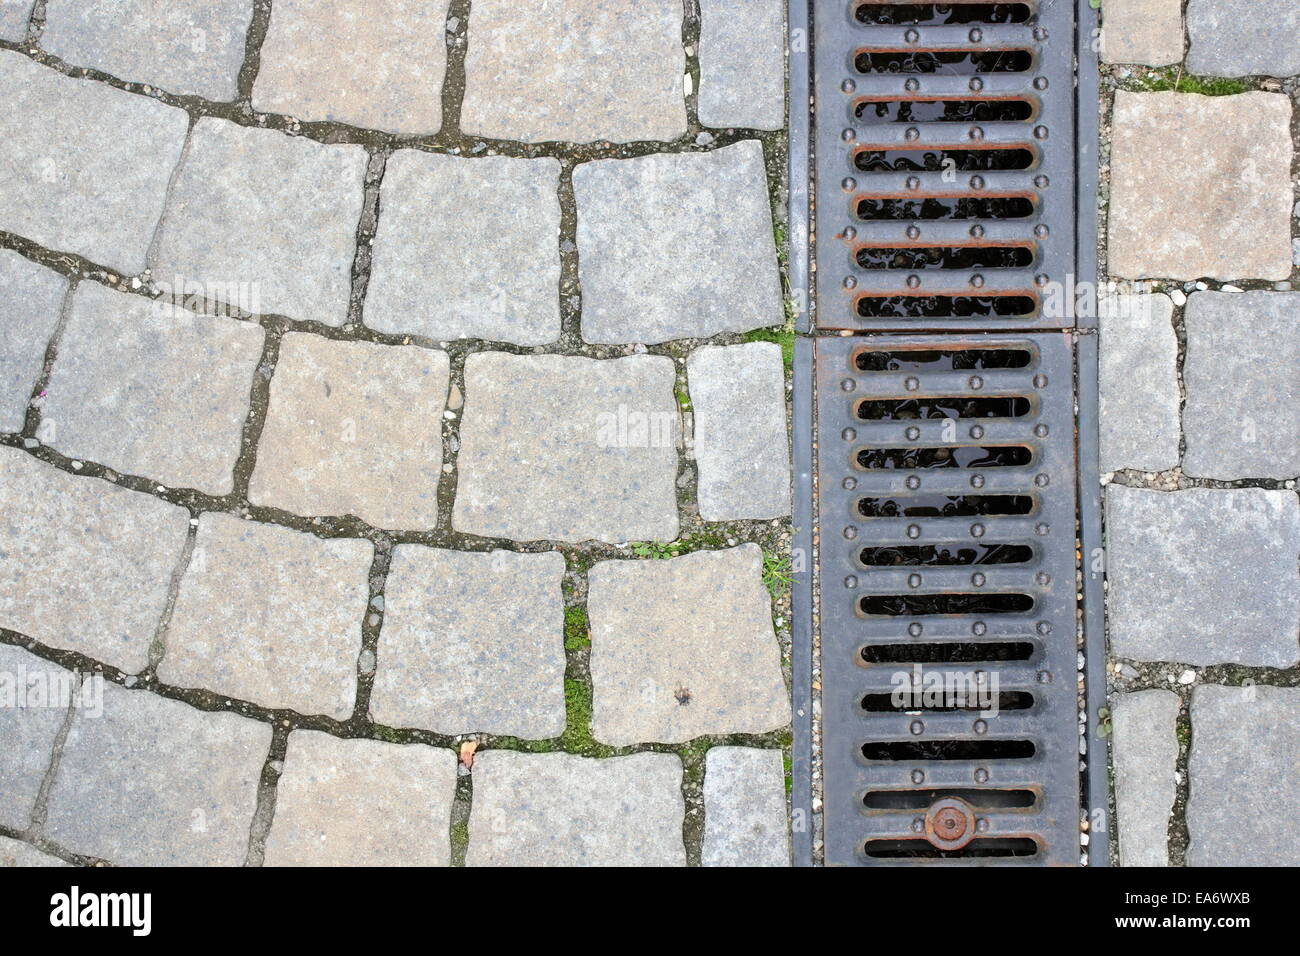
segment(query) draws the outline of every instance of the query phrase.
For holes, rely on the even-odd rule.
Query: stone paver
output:
[[[453,525],[460,532],[520,540],[599,541],[672,540],[678,533],[676,478],[680,425],[673,362],[666,357],[637,355],[607,361],[556,355],[521,356],[489,352],[469,355],[465,368],[465,398]]]
[[[642,742],[681,742],[706,734],[762,733],[779,728],[790,720],[790,704],[782,674],[769,597],[761,578],[762,551],[754,544],[747,544],[727,550],[691,553],[674,559],[600,562],[589,571],[588,611],[591,630],[591,672],[594,691],[592,730],[597,740],[618,746]]]
[[[166,652],[157,674],[163,682],[184,687],[198,687],[267,706],[346,719],[353,711],[362,621],[369,597],[368,578],[374,547],[367,541],[348,539],[324,540],[301,531],[244,521],[230,515],[209,513],[201,515],[193,557],[182,579],[166,636]]]
[[[111,683],[104,686],[104,713],[97,718],[78,712],[66,741],[50,796],[45,836],[74,852],[99,857],[120,865],[151,866],[237,866],[244,862],[260,777],[271,741],[271,726],[230,713],[207,712],[143,691],[129,691]]]
[[[196,94],[216,101],[231,101],[237,96],[237,79],[244,56],[246,35],[253,16],[254,0],[47,0],[40,47],[72,65],[90,67],[126,81],[147,83],[175,94]]]
[[[706,153],[656,154],[630,159],[602,160],[579,165],[572,174],[578,213],[577,231],[583,308],[582,337],[590,343],[653,343],[781,324],[783,317],[780,281],[760,143],[749,140]]]
[[[15,52],[0,50],[0,146],[0,167],[7,171],[0,179],[0,227],[55,250],[77,254],[130,274],[143,270],[150,241],[162,211],[169,178],[180,156],[189,120],[185,112],[149,98],[124,92],[93,80],[68,78]]]
[[[148,662],[148,649],[166,602],[169,581],[184,546],[189,516],[185,509],[95,478],[73,477],[14,448],[0,448],[0,611],[0,624],[54,647],[77,651],[129,672],[141,671]]]
[[[1115,800],[1119,831],[1119,854],[1123,866],[1168,866],[1168,825],[1176,794],[1176,766],[1178,754],[1176,723],[1180,702],[1177,695],[1168,690],[1149,690],[1119,695],[1112,707],[1113,742],[1112,746],[1115,780]]]
[[[202,315],[110,289],[93,282],[83,282],[74,293],[67,324],[61,336],[42,408],[41,431],[44,442],[70,457],[89,460],[128,474],[144,476],[168,486],[193,488],[216,496],[233,491],[233,470],[241,449],[242,430],[250,408],[250,394],[265,335],[258,325],[221,316]]]
[[[21,41],[24,37],[34,0],[0,0],[0,38],[15,41]]]
[[[1186,307],[1187,348],[1184,371],[1187,400],[1183,417],[1186,440],[1185,471],[1192,476],[1220,479],[1255,477],[1295,478],[1300,470],[1300,293],[1247,292],[1243,293],[1193,293]]]
[[[468,866],[685,866],[682,826],[685,808],[681,792],[682,766],[674,754],[643,753],[598,760],[561,753],[531,754],[494,750],[479,753],[473,767],[474,791],[469,827]]]
[[[1104,7],[1101,37],[1101,58],[1104,62],[1163,66],[1182,62],[1184,46],[1182,14],[1182,0],[1110,0]]]
[[[699,515],[706,521],[771,518],[790,514],[790,458],[786,433],[784,365],[780,345],[758,342],[728,347],[704,347],[693,352],[687,361],[689,393],[694,414],[694,450],[699,469]]]
[[[1290,824],[1300,786],[1300,763],[1295,758],[1300,749],[1300,689],[1259,686],[1241,688],[1210,685],[1196,688],[1191,705],[1192,733],[1187,821],[1190,839],[1186,858],[1189,866],[1292,866],[1300,856],[1300,831]]]
[[[26,843],[0,836],[0,868],[63,867],[71,865]]]
[[[506,551],[467,553],[404,544],[395,547],[385,593],[385,614],[370,705],[372,718],[383,725],[429,729],[446,734],[482,732],[538,739],[560,736],[565,726],[562,580],[566,564],[559,553],[523,554]]]
[[[683,8],[677,0],[555,0],[542,4],[520,4],[512,0],[479,0],[471,12],[465,68],[466,84],[461,123],[464,133],[527,142],[562,141],[566,142],[672,140],[687,132],[683,78],[686,67],[682,31]]]
[[[700,123],[712,127],[738,127],[777,131],[785,126],[785,3],[781,0],[700,0],[701,28],[699,51],[700,79],[698,106]]]
[[[783,867],[791,865],[786,805],[784,764],[781,751],[741,747],[714,747],[707,752],[704,788],[705,824],[701,862],[705,866],[754,866]]]
[[[1172,321],[1174,303],[1164,294],[1106,296],[1101,300],[1099,312],[1101,341],[1099,366],[1100,428],[1100,469],[1105,472],[1128,468],[1157,473],[1177,466],[1179,457],[1179,422],[1180,396],[1177,373],[1178,344]]]
[[[324,6],[316,0],[281,0],[273,5],[267,37],[261,49],[260,67],[251,97],[254,110],[285,113],[307,121],[327,120],[396,133],[435,134],[441,126],[443,77],[446,64],[446,29],[449,0],[335,0]]]
[[[463,158],[402,149],[389,159],[381,188],[380,215],[364,312],[366,324],[382,332],[419,334],[435,340],[471,337],[536,346],[557,341],[561,331],[558,292],[560,269],[558,238],[561,215],[557,193],[560,165],[554,158],[524,159],[507,157]]]
[[[5,331],[0,340],[0,431],[17,432],[23,428],[29,399],[43,369],[46,349],[58,325],[60,311],[67,288],[67,280],[58,274],[26,259],[12,251],[0,249],[0,325]]]
[[[1290,134],[1291,104],[1286,95],[1262,92],[1216,97],[1176,93],[1132,93],[1120,90],[1115,96],[1111,161],[1111,199],[1109,219],[1109,272],[1123,278],[1287,279],[1291,270],[1290,231],[1292,143]]]
[[[71,689],[72,673],[14,646],[0,644],[0,755],[0,824],[21,831],[27,828],[45,774],[50,763],[57,734],[65,719],[72,698],[60,689]]]
[[[1293,492],[1254,489],[1158,491],[1110,485],[1106,497],[1107,565],[1111,649],[1115,656],[1203,665],[1228,662],[1258,666],[1291,667],[1300,657],[1295,636],[1300,622],[1300,590],[1296,586],[1296,556],[1300,549],[1300,503]]]
[[[281,508],[304,516],[353,514],[380,528],[430,528],[437,524],[437,495],[442,459],[441,422],[448,391],[449,363],[447,353],[429,349],[331,340],[309,333],[286,333],[271,382],[269,408],[248,493],[251,503]]]
[[[363,180],[368,158],[363,148],[355,145],[325,145],[275,130],[242,127],[220,119],[204,118],[195,125],[185,161],[176,179],[161,231],[155,275],[170,280],[174,275],[216,289],[245,284],[252,287],[261,311],[338,326],[347,318],[356,233],[363,199]]]
[[[1187,25],[1190,41],[1187,63],[1188,71],[1195,74],[1217,76],[1242,76],[1260,74],[1282,77],[1300,74],[1300,7],[1291,0],[1188,0]]]
[[[456,756],[449,750],[360,739],[342,739],[314,731],[297,731],[289,737],[282,775],[278,781],[275,811],[265,849],[266,866],[447,866],[450,860],[449,825],[456,780]]]

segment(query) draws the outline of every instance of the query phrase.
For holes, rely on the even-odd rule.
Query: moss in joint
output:
[[[581,606],[566,607],[564,614],[564,646],[567,651],[576,651],[591,647],[588,619],[585,607]]]

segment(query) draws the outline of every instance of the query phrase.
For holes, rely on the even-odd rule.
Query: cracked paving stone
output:
[[[1187,23],[1190,45],[1187,60],[1187,71],[1198,75],[1237,77],[1252,75],[1287,77],[1300,73],[1300,6],[1292,0],[1188,0]]]
[[[692,352],[687,361],[689,391],[694,417],[694,449],[699,471],[699,513],[705,521],[773,518],[790,514],[790,460],[786,430],[785,382],[782,349],[775,343],[757,342],[733,346],[705,347]]]
[[[287,114],[306,121],[330,121],[399,134],[436,134],[441,127],[443,78],[446,65],[446,26],[449,0],[335,0],[325,5],[316,0],[278,0],[272,7],[268,32],[260,53],[260,65],[251,97],[254,110]]]
[[[249,488],[250,503],[280,508],[302,516],[352,514],[379,528],[433,528],[437,523],[437,494],[442,462],[441,425],[449,384],[449,359],[445,352],[418,347],[329,340],[309,332],[285,334],[270,389],[268,411]]]
[[[0,180],[0,227],[54,250],[73,253],[130,275],[144,270],[149,245],[162,211],[169,179],[180,157],[190,118],[180,109],[88,79],[72,79],[14,52],[0,49],[0,141],[0,167],[8,170]]]
[[[781,0],[700,0],[701,31],[699,45],[700,87],[698,97],[699,120],[703,125],[716,128],[728,127],[779,130],[785,126],[785,2]]]
[[[1168,826],[1176,795],[1176,767],[1179,746],[1176,734],[1176,722],[1180,705],[1179,697],[1171,691],[1156,689],[1118,695],[1112,707],[1115,802],[1118,819],[1120,860],[1123,866],[1168,866]]]
[[[679,530],[676,487],[680,419],[675,393],[675,365],[668,357],[639,355],[609,360],[553,355],[521,356],[494,351],[469,354],[465,367],[465,393],[453,526],[457,532],[518,540],[598,541],[673,540]]]
[[[159,680],[179,687],[199,688],[269,707],[347,719],[353,712],[362,621],[369,598],[368,577],[374,550],[369,540],[321,539],[302,531],[250,522],[226,514],[206,513],[200,517],[194,553],[181,582],[165,640],[165,655],[158,669]]]
[[[460,127],[466,134],[527,142],[563,141],[567,142],[673,140],[688,132],[684,92],[685,56],[682,41],[683,5],[677,0],[552,0],[543,4],[520,4],[512,0],[476,0],[470,18],[465,68],[466,82]]]
[[[212,495],[226,495],[234,489],[233,471],[241,449],[242,430],[250,408],[250,393],[265,334],[256,324],[216,315],[198,315],[182,307],[112,290],[87,281],[75,290],[67,324],[61,335],[42,407],[40,432],[44,443],[71,457],[97,462],[123,473],[143,476],[170,487],[193,488]]]
[[[1300,623],[1300,590],[1296,586],[1296,555],[1300,548],[1300,503],[1292,491],[1194,489],[1166,492],[1110,484],[1106,496],[1107,565],[1111,650],[1115,656],[1147,661],[1166,661],[1197,665],[1233,663],[1255,666],[1292,667],[1300,657],[1295,637]]]
[[[68,285],[64,277],[9,250],[0,249],[0,325],[6,330],[0,340],[0,431],[19,432],[23,428],[28,404],[35,386],[43,372],[47,346],[58,325],[61,307]]]
[[[401,149],[389,159],[381,186],[380,213],[363,319],[368,326],[383,332],[416,334],[438,341],[469,337],[527,345],[545,345],[559,339],[562,324],[556,290],[561,276],[558,243],[561,215],[557,191],[561,164],[553,158],[525,159],[502,157],[471,159]]]
[[[128,672],[138,672],[148,664],[148,650],[167,599],[169,582],[185,544],[189,517],[185,509],[97,478],[71,476],[15,448],[0,448],[0,539],[5,545],[0,557],[0,624],[55,648],[76,651]]]
[[[345,323],[350,297],[355,238],[362,207],[367,154],[360,145],[326,145],[270,129],[247,128],[216,118],[202,118],[195,125],[187,153],[170,196],[159,237],[158,260],[152,274],[163,280],[178,279],[177,286],[199,284],[207,298],[238,306],[248,311],[281,314],[334,326]]]
[[[1189,764],[1190,792],[1187,808],[1189,839],[1186,863],[1190,866],[1293,866],[1300,855],[1300,831],[1292,824],[1297,795],[1300,791],[1300,765],[1295,758],[1300,749],[1300,689],[1263,686],[1230,687],[1209,685],[1194,690],[1191,707],[1192,738]]]
[[[1183,418],[1186,443],[1184,470],[1190,476],[1227,480],[1254,477],[1292,478],[1300,474],[1300,381],[1296,380],[1300,362],[1300,293],[1249,292],[1241,293],[1202,292],[1191,295],[1184,314],[1187,342],[1184,375],[1187,397]]]
[[[1182,0],[1108,0],[1101,32],[1101,58],[1105,63],[1139,64],[1151,66],[1163,66],[1179,63],[1183,58],[1184,43],[1182,13]]]
[[[790,857],[783,754],[780,750],[722,746],[707,751],[704,787],[705,823],[701,863],[705,866],[747,867],[752,866],[789,867]]]
[[[761,144],[751,140],[704,153],[662,154],[587,162],[574,169],[573,182],[578,214],[579,273],[583,296],[582,338],[591,343],[658,343],[680,338],[708,337],[723,331],[741,332],[783,322],[782,295]]]
[[[21,832],[27,829],[46,771],[51,761],[56,739],[72,701],[76,678],[72,672],[35,656],[15,646],[0,644],[0,757],[0,824]]]
[[[473,766],[474,797],[470,816],[468,866],[684,866],[686,861],[682,830],[685,807],[681,792],[682,764],[675,754],[643,753],[595,760],[564,753],[529,754],[500,750],[480,751]]]
[[[46,0],[45,25],[40,38],[40,48],[73,65],[92,68],[122,80],[153,85],[174,94],[193,94],[217,101],[232,101],[237,95],[237,81],[245,51],[245,40],[253,15],[253,0]]]
[[[0,836],[0,868],[63,867],[72,865],[56,857],[45,853],[35,847],[21,841]]]
[[[274,816],[264,849],[266,866],[447,866],[450,861],[450,815],[456,786],[457,760],[452,751],[417,744],[404,745],[364,739],[341,739],[318,731],[298,730],[289,736],[283,770],[278,783]]]
[[[143,691],[129,691],[107,681],[103,686],[103,713],[77,712],[65,744],[50,796],[45,836],[72,851],[129,866],[237,866],[244,863],[260,778],[272,738],[271,726],[227,712],[207,712]]]
[[[1106,296],[1100,302],[1100,364],[1099,375],[1100,423],[1100,470],[1106,472],[1129,468],[1158,473],[1176,466],[1179,460],[1179,412],[1181,400],[1177,372],[1178,341],[1173,326],[1173,302],[1164,294]]]
[[[1110,273],[1125,278],[1287,279],[1291,273],[1290,212],[1293,201],[1290,174],[1292,159],[1290,98],[1282,94],[1254,92],[1218,97],[1176,93],[1133,93],[1120,90],[1115,97],[1111,159],[1112,173],[1108,252]]]
[[[651,742],[680,743],[707,734],[765,733],[782,727],[790,721],[790,707],[772,620],[770,597],[761,577],[762,551],[756,544],[746,544],[728,550],[695,552],[672,559],[606,561],[595,564],[589,573],[588,610],[592,641],[590,667],[594,691],[592,733],[599,741],[617,746]]]
[[[562,580],[566,563],[559,553],[525,554],[499,550],[488,553],[468,553],[404,544],[395,547],[385,593],[385,612],[370,707],[373,720],[386,726],[423,728],[450,735],[482,732],[534,739],[558,737],[565,728],[563,608]]]

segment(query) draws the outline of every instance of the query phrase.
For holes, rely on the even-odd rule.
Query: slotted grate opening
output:
[[[932,269],[1012,268],[1029,266],[1035,259],[1033,246],[1027,245],[1003,244],[962,244],[949,246],[908,246],[860,247],[856,253],[858,265],[864,269]]]
[[[1028,71],[1033,64],[1033,53],[1026,49],[998,49],[974,51],[931,50],[860,50],[855,57],[855,68],[861,73],[880,73],[966,75],[997,73],[1018,73]]]
[[[962,220],[1002,220],[1031,218],[1035,211],[1032,198],[1024,195],[988,195],[979,197],[951,196],[937,196],[920,199],[904,196],[862,197],[856,204],[856,215],[859,220],[874,220],[891,221],[906,220],[929,221],[945,219]]]
[[[1010,348],[972,348],[958,349],[920,348],[885,350],[863,348],[854,353],[852,362],[855,368],[861,371],[883,372],[888,371],[1014,369],[1029,367],[1034,358],[1034,353],[1028,349]]]
[[[1032,546],[1013,544],[952,544],[910,546],[900,545],[863,548],[859,553],[859,562],[868,567],[914,566],[953,566],[1019,564],[1031,561],[1036,554]]]
[[[863,646],[859,652],[862,663],[869,665],[892,664],[938,664],[955,663],[978,664],[1032,660],[1039,649],[1033,641],[1008,641],[901,643]]]
[[[967,739],[963,740],[905,740],[871,741],[864,743],[861,747],[863,759],[870,761],[903,761],[1016,760],[1032,758],[1038,750],[1033,741],[1022,739]]]
[[[864,711],[876,713],[919,713],[981,712],[995,708],[999,711],[1027,710],[1033,706],[1033,695],[1027,692],[1009,691],[990,695],[989,701],[982,701],[971,698],[963,701],[915,705],[908,703],[901,706],[893,694],[884,693],[864,695],[860,705]]]
[[[1026,23],[1032,15],[1030,5],[1022,3],[955,2],[946,3],[893,3],[868,1],[857,4],[854,13],[855,20],[863,24],[896,25],[924,24],[951,25],[982,23]]]
[[[1007,317],[1028,317],[1036,311],[1037,300],[1029,296],[1005,295],[983,296],[935,296],[913,295],[879,296],[864,295],[857,300],[857,313],[864,318],[894,317],[909,318],[937,316],[952,317],[998,316]]]
[[[1038,793],[1028,789],[948,788],[944,789],[909,789],[869,791],[863,795],[862,804],[866,810],[924,810],[937,801],[956,799],[963,800],[976,810],[1028,809],[1038,805]]]
[[[1032,495],[919,495],[906,497],[876,498],[864,497],[857,500],[857,513],[866,518],[923,518],[1028,515],[1034,510],[1035,501]]]
[[[906,97],[860,98],[854,109],[854,117],[859,120],[871,120],[883,123],[923,123],[1020,122],[1028,120],[1035,114],[1035,104],[1027,99],[1003,97],[924,99]]]
[[[859,401],[856,407],[857,418],[864,420],[894,420],[1004,418],[1023,417],[1029,413],[1032,404],[1026,396],[986,396],[980,397],[935,396],[909,399],[871,399]]]
[[[961,859],[1034,857],[1038,852],[1038,844],[1030,838],[1003,838],[999,839],[975,839],[959,850],[947,850],[936,847],[924,840],[871,840],[863,846],[867,856],[880,859]]]
[[[870,470],[877,469],[908,470],[950,468],[979,469],[1027,466],[1033,459],[1033,449],[1024,445],[952,445],[948,446],[898,448],[865,448],[858,451],[855,458],[857,467]]]
[[[940,171],[965,172],[999,170],[1021,170],[1030,168],[1035,163],[1036,155],[1032,148],[1021,146],[1002,148],[990,146],[981,148],[947,147],[929,150],[886,150],[863,147],[855,151],[853,158],[855,168],[864,172],[893,172]]]
[[[1026,613],[1033,610],[1035,602],[1031,595],[1019,593],[942,593],[938,594],[886,594],[863,596],[858,603],[859,611],[865,615],[924,617],[933,615]]]

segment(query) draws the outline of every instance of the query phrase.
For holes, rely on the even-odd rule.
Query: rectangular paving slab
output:
[[[1217,76],[1244,76],[1261,74],[1278,77],[1288,77],[1300,73],[1300,5],[1291,0],[1187,0],[1187,25],[1190,41],[1187,63],[1187,70],[1195,74]]]
[[[1107,63],[1120,63],[1162,66],[1178,63],[1183,59],[1184,43],[1182,15],[1182,0],[1110,0],[1106,3],[1101,34],[1101,59]]]
[[[0,836],[0,869],[8,867],[20,868],[41,867],[63,867],[72,865],[56,857],[45,853],[30,844]]]
[[[1103,473],[1128,468],[1157,473],[1177,466],[1179,459],[1179,411],[1181,399],[1177,371],[1178,340],[1173,325],[1173,302],[1164,294],[1106,296],[1100,303],[1099,399],[1100,403],[1100,467]]]
[[[43,371],[47,347],[59,323],[61,309],[68,285],[64,277],[9,250],[0,249],[0,327],[4,327],[4,335],[0,339],[0,431],[17,432],[22,430],[33,390]]]
[[[13,41],[20,42],[24,39],[31,11],[35,0],[0,0],[0,38]]]
[[[785,867],[790,865],[789,829],[786,802],[784,761],[781,750],[723,746],[711,748],[707,753],[704,787],[705,823],[701,863],[705,866],[749,867],[754,866]]]
[[[1176,734],[1176,722],[1180,705],[1179,697],[1171,691],[1156,689],[1118,695],[1112,707],[1114,783],[1121,863],[1125,866],[1169,866],[1168,826],[1176,795],[1176,768],[1179,744]]]
[[[0,754],[0,824],[21,832],[27,829],[46,772],[51,762],[57,737],[73,698],[60,692],[74,687],[75,674],[12,645],[0,644]]]
[[[712,127],[738,127],[777,131],[785,126],[785,0],[700,0],[701,28],[699,46],[700,82],[698,109],[701,124]]]

